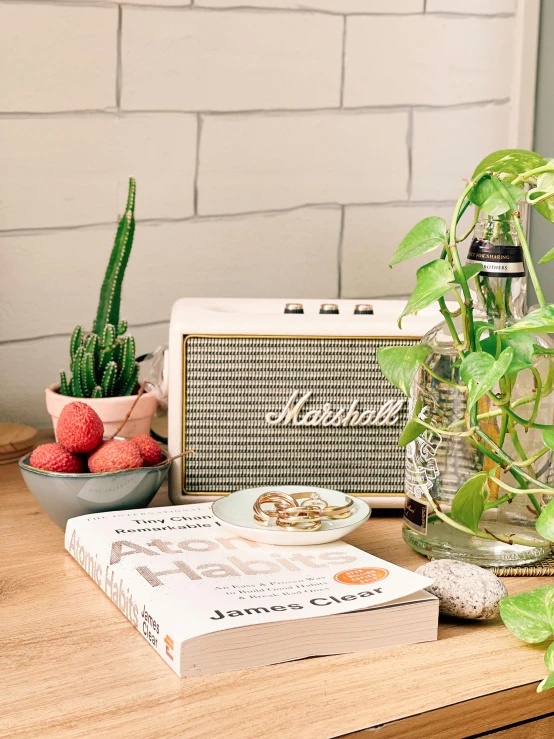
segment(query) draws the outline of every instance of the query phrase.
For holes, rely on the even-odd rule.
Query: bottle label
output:
[[[525,271],[523,253],[521,246],[505,246],[493,245],[489,242],[481,239],[474,238],[469,250],[467,262],[481,263],[483,268],[479,274],[482,276],[493,277],[521,277],[525,276]]]
[[[404,523],[410,528],[415,531],[423,534],[427,534],[428,510],[428,504],[422,500],[416,500],[406,494],[403,516]]]

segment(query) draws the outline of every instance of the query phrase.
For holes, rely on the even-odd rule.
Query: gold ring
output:
[[[351,514],[354,500],[345,495],[346,502],[342,505],[329,505],[316,491],[305,491],[290,494],[276,490],[261,494],[255,502],[253,506],[255,520],[266,527],[271,519],[275,519],[276,524],[279,528],[291,531],[295,530],[312,531],[320,528],[324,520],[332,520],[348,518]],[[273,504],[273,508],[268,510],[262,507],[266,503]]]
[[[298,506],[278,511],[276,522],[277,526],[291,530],[299,529],[302,530],[315,530],[319,529],[322,523],[322,517],[320,511],[316,509],[309,509]]]
[[[351,514],[351,509],[354,502],[352,498],[347,498],[347,503],[341,506],[328,506],[321,511],[322,515],[330,519],[341,519],[349,517]]]
[[[278,527],[288,530],[305,530],[310,531],[319,529],[322,523],[322,518],[320,512],[314,509],[308,509],[300,507],[292,507],[278,512],[276,523]]]
[[[321,526],[321,521],[313,521],[306,520],[291,524],[283,523],[278,521],[277,526],[283,530],[290,531],[314,531],[318,530]]]
[[[277,491],[273,491],[260,495],[253,505],[254,515],[254,519],[263,525],[267,525],[269,521],[272,517],[276,517],[279,511],[287,509],[296,505],[296,501],[288,494]],[[265,510],[261,507],[265,503],[273,503],[275,507],[273,510]]]
[[[305,491],[307,492],[293,493],[292,496],[296,501],[301,501],[299,506],[313,508],[318,508],[322,510],[329,505],[317,492]]]

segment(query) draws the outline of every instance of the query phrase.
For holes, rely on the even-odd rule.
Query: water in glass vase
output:
[[[502,471],[495,461],[462,437],[427,429],[407,447],[406,488],[407,494],[403,533],[405,541],[414,549],[430,557],[453,558],[485,566],[497,566],[533,563],[550,555],[550,545],[536,532],[535,525],[542,501],[540,495],[512,495],[500,483],[516,488],[520,486],[511,472]],[[510,218],[485,216],[477,224],[467,260],[481,263],[484,267],[475,280],[474,315],[475,322],[486,322],[498,328],[510,325],[524,315],[526,302],[526,282],[522,252]],[[415,376],[410,404],[426,424],[453,432],[466,429],[467,390],[461,388],[460,357],[446,322],[441,322],[424,337],[421,342],[431,346],[433,352]],[[527,460],[544,448],[539,429],[526,429],[518,425],[489,398],[485,396],[478,401],[477,410],[479,429],[490,439],[489,448],[498,448],[513,459]],[[536,423],[552,424],[554,419],[554,393],[547,392],[552,383],[552,358],[535,353],[533,364],[535,372],[526,369],[514,375],[509,404],[513,412],[526,419],[536,412]],[[493,472],[484,511],[479,524],[479,534],[471,534],[451,516],[452,501],[464,483],[480,472]],[[527,468],[541,481],[551,483],[553,475],[552,452],[548,452]],[[547,348],[552,344],[546,335],[521,338],[521,351],[534,345]],[[482,347],[494,355],[497,340],[483,326]],[[542,383],[543,399],[535,408],[537,382]],[[501,387],[492,388],[497,396],[505,397],[508,390],[503,380]],[[459,336],[464,335],[459,320],[454,320]]]

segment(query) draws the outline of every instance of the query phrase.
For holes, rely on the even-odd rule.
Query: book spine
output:
[[[68,520],[65,536],[65,547],[68,552],[114,603],[146,640],[160,655],[173,670],[181,677],[180,655],[181,651],[181,641],[176,638],[174,632],[165,622],[164,615],[160,613],[160,606],[154,602],[148,590],[149,584],[140,585],[135,582],[133,586],[129,586],[127,574],[125,570],[111,566],[110,561],[111,544],[109,540],[87,532],[86,527],[79,526],[79,518]]]

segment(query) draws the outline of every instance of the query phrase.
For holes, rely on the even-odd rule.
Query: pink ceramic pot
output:
[[[109,436],[116,432],[126,416],[137,397],[136,395],[110,398],[75,398],[58,394],[59,385],[52,385],[46,389],[46,407],[52,419],[54,431],[56,431],[58,419],[64,406],[75,401],[83,402],[90,406],[97,412],[104,424],[105,435]],[[157,408],[157,399],[149,393],[144,393],[137,402],[128,420],[119,432],[118,436],[129,438],[144,434],[149,434],[153,415]]]

